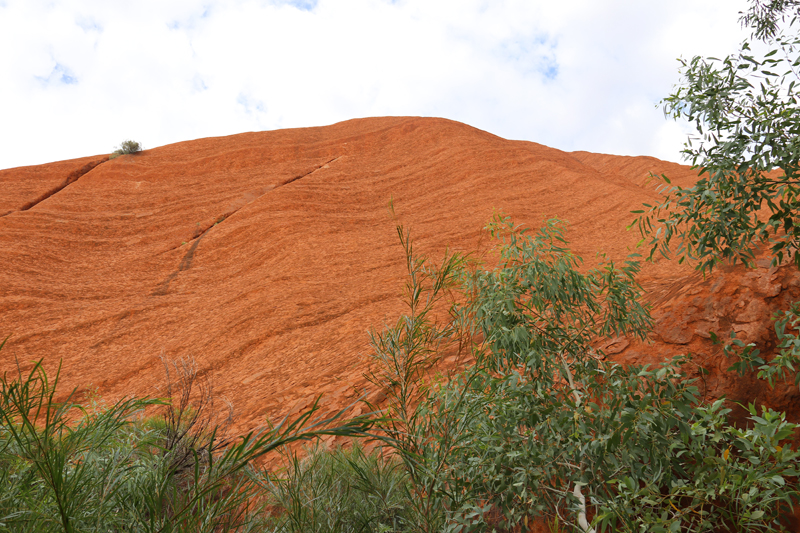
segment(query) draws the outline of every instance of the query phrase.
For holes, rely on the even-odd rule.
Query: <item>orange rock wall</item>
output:
[[[639,235],[626,229],[633,209],[657,198],[647,173],[668,173],[674,182],[689,186],[697,176],[687,167],[650,158],[563,152],[530,142],[509,141],[459,123],[441,119],[398,117],[354,120],[326,127],[251,133],[178,143],[110,160],[103,156],[0,171],[0,335],[12,335],[0,356],[0,370],[7,371],[41,358],[51,373],[62,362],[63,391],[77,386],[82,396],[95,390],[110,401],[125,395],[157,395],[164,376],[160,358],[192,357],[213,375],[216,392],[233,403],[239,430],[305,407],[320,393],[331,410],[352,401],[363,382],[369,329],[395,319],[402,309],[399,297],[404,279],[404,259],[387,206],[391,198],[401,221],[412,229],[418,249],[439,258],[447,246],[460,251],[486,250],[489,241],[481,229],[497,209],[512,216],[516,222],[536,227],[551,216],[567,220],[573,249],[591,265],[600,251],[619,261],[633,251]],[[652,345],[629,344],[612,355],[622,361],[651,361],[688,349],[707,358],[715,368],[707,386],[710,395],[719,394],[732,382],[723,373],[725,365],[706,338],[709,327],[732,328],[768,343],[769,311],[796,297],[796,275],[789,269],[748,273],[733,270],[704,281],[676,263],[661,261],[646,266],[641,277],[650,289],[657,323]]]

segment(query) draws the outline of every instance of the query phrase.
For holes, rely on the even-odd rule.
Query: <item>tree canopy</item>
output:
[[[741,13],[740,22],[753,30],[751,38],[743,42],[738,52],[721,59],[697,56],[689,60],[681,60],[681,80],[672,94],[662,101],[665,114],[675,119],[685,119],[694,125],[697,132],[689,137],[682,154],[700,173],[700,180],[691,188],[674,187],[665,175],[660,190],[666,196],[662,202],[639,211],[635,221],[651,248],[651,256],[658,251],[667,257],[674,253],[680,260],[695,260],[702,271],[710,271],[719,261],[752,263],[757,247],[769,245],[776,265],[788,257],[800,266],[800,229],[797,218],[800,207],[800,111],[798,104],[800,85],[800,38],[796,32],[800,5],[799,0],[753,0],[748,11]],[[768,52],[757,53],[763,46],[758,40],[767,45]]]

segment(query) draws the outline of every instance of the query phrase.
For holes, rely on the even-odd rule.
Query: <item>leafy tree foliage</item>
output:
[[[749,8],[746,12],[741,14],[741,21],[744,26],[752,27],[754,32],[754,36],[760,39],[770,38],[775,36],[779,30],[779,23],[786,23],[787,17],[791,18],[800,14],[800,2],[797,0],[753,0]]]
[[[650,257],[658,251],[666,257],[675,252],[680,260],[696,260],[699,269],[707,273],[721,261],[752,265],[758,248],[769,247],[774,266],[790,260],[800,267],[800,42],[797,30],[800,21],[800,0],[752,0],[749,9],[741,15],[741,23],[753,29],[751,40],[743,42],[738,53],[721,59],[698,57],[682,62],[682,80],[673,93],[663,101],[665,113],[676,119],[685,119],[695,124],[697,134],[689,138],[683,155],[700,171],[700,180],[692,187],[671,186],[668,177],[662,176],[664,183],[659,189],[666,195],[664,201],[655,205],[646,205],[634,222],[650,244]],[[800,339],[800,307],[796,304],[776,315],[777,356],[767,362],[754,344],[746,345],[734,337],[725,348],[726,354],[738,356],[731,369],[743,374],[753,370],[773,387],[778,380],[794,378],[795,384],[800,385]],[[759,55],[753,50],[764,44],[770,49]]]
[[[708,271],[721,260],[752,263],[755,246],[768,243],[777,264],[789,257],[800,266],[800,229],[797,218],[800,207],[800,110],[798,104],[800,73],[800,40],[796,33],[799,1],[793,0],[774,0],[767,2],[755,0],[740,20],[753,28],[755,36],[764,40],[772,49],[761,56],[754,52],[755,45],[745,40],[738,53],[722,59],[698,57],[682,62],[682,81],[663,103],[666,115],[694,123],[698,134],[689,139],[683,154],[700,172],[700,180],[691,188],[672,186],[666,176],[661,190],[667,195],[663,202],[640,212],[636,222],[644,235],[650,237],[651,254],[657,250],[668,256],[672,242],[677,241],[675,252],[681,260],[698,260],[700,269]],[[780,25],[789,17],[785,31]]]
[[[638,264],[633,257],[621,267],[610,263],[584,273],[578,269],[581,260],[569,252],[562,225],[554,220],[533,235],[499,216],[489,228],[500,243],[500,261],[496,269],[470,268],[447,255],[440,268],[413,256],[413,248],[406,244],[411,276],[407,292],[412,312],[372,337],[378,370],[373,380],[388,389],[390,418],[379,421],[383,441],[396,450],[409,471],[410,491],[419,516],[418,531],[481,531],[499,525],[507,528],[541,516],[565,529],[585,533],[599,531],[780,531],[780,507],[798,501],[798,453],[782,443],[796,427],[777,412],[750,407],[752,427],[744,430],[730,425],[721,401],[705,406],[692,380],[681,369],[687,359],[672,360],[657,368],[624,367],[609,361],[591,346],[596,336],[645,335],[651,325],[647,309],[639,303]],[[477,363],[439,387],[426,383],[420,367],[412,379],[401,377],[416,360],[430,362],[449,345],[469,346]],[[462,294],[451,302],[449,322],[437,323],[431,304],[449,288]],[[405,401],[411,388],[416,391],[414,403]],[[461,268],[461,289],[455,273]]]

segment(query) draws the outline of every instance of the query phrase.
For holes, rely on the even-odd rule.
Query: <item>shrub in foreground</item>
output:
[[[684,368],[687,358],[667,362],[657,368],[623,367],[609,361],[591,346],[596,337],[646,334],[651,324],[647,309],[637,302],[641,291],[634,278],[639,268],[633,257],[621,267],[610,263],[582,273],[579,259],[569,252],[561,224],[554,220],[534,234],[498,216],[489,229],[499,241],[500,263],[495,269],[469,268],[463,258],[447,256],[440,267],[414,255],[408,236],[403,238],[408,258],[407,314],[373,337],[375,370],[371,379],[388,390],[390,417],[377,421],[385,443],[394,448],[409,474],[412,504],[426,520],[421,530],[481,531],[495,526],[512,528],[538,517],[567,530],[580,532],[609,531],[781,531],[780,514],[798,502],[798,453],[785,443],[796,427],[782,414],[749,406],[751,426],[739,429],[728,423],[722,399],[706,406]],[[469,348],[477,364],[437,386],[427,381],[425,369],[455,346]],[[448,321],[433,308],[438,300],[453,293]]]

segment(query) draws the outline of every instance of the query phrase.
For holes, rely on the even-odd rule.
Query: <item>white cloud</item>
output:
[[[149,147],[196,138],[259,130],[327,124],[356,117],[384,115],[440,116],[464,122],[507,138],[530,140],[566,150],[583,150],[678,159],[687,128],[665,120],[656,105],[677,80],[677,56],[731,53],[744,35],[736,20],[744,1],[678,0],[673,2],[486,0],[303,0],[174,1],[142,0],[135,5],[95,0],[60,1],[0,0],[0,124],[0,169],[109,152],[124,138],[134,138]]]

